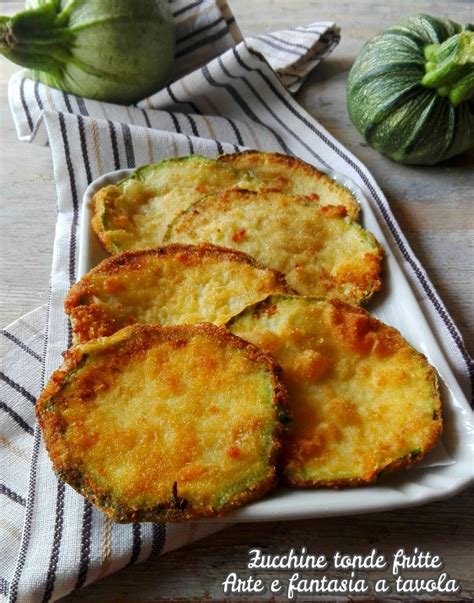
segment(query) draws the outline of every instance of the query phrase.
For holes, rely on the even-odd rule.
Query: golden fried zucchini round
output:
[[[350,190],[338,183],[326,174],[298,158],[277,153],[270,153],[251,150],[239,153],[222,155],[217,160],[251,177],[248,188],[252,190],[259,190],[272,189],[292,195],[309,196],[323,206],[330,205],[339,205],[345,208],[349,217],[354,220],[358,219],[360,208],[356,199]],[[258,183],[257,188],[252,188],[253,181]]]
[[[218,515],[259,497],[275,485],[275,462],[279,447],[281,426],[285,413],[286,393],[279,377],[279,369],[270,356],[220,327],[205,325],[162,327],[155,325],[135,325],[125,328],[111,336],[72,348],[66,355],[64,365],[54,373],[37,403],[37,416],[43,431],[45,443],[55,470],[61,478],[118,522],[155,521],[177,521]]]
[[[320,206],[306,197],[297,197],[275,192],[258,192],[238,190],[231,190],[206,196],[181,213],[169,225],[164,239],[166,243],[190,243],[207,242],[237,249],[249,254],[266,265],[284,273],[290,286],[300,294],[338,298],[357,304],[368,298],[381,287],[380,275],[383,251],[373,235],[365,230],[358,224],[342,217],[338,206]]]
[[[306,487],[325,486],[353,486],[374,481],[380,472],[410,466],[434,446],[442,430],[441,409],[436,373],[424,356],[411,347],[398,331],[377,320],[364,310],[335,300],[324,301],[301,297],[276,295],[250,307],[231,320],[228,326],[232,332],[272,354],[283,369],[293,419],[283,443],[282,470],[284,480],[290,485]]]
[[[112,254],[127,250],[134,250],[155,247],[161,244],[166,225],[180,212],[188,207],[203,195],[240,185],[245,187],[246,176],[242,175],[231,167],[212,159],[195,155],[169,159],[137,169],[131,176],[114,185],[103,187],[93,197],[94,211],[92,226],[106,250]]]
[[[127,250],[143,249],[157,246],[162,243],[166,227],[178,214],[204,195],[232,188],[240,188],[248,190],[280,190],[289,194],[308,195],[313,201],[323,205],[335,205],[344,207],[349,217],[356,219],[359,211],[359,205],[350,191],[310,165],[296,158],[279,154],[251,151],[232,155],[223,155],[217,160],[195,155],[169,159],[137,169],[132,175],[116,184],[103,187],[93,196],[94,211],[92,226],[106,250],[112,254]]]
[[[221,325],[249,305],[263,299],[270,293],[290,292],[283,275],[274,270],[266,268],[244,253],[207,244],[197,246],[177,244],[151,249],[119,254],[106,259],[88,273],[71,288],[65,302],[65,311],[69,315],[73,329],[73,342],[78,343],[109,335],[126,326],[135,323],[143,323],[167,325],[209,322]]]

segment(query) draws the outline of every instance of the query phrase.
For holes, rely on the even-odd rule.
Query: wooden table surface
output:
[[[318,0],[231,0],[230,4],[244,35],[275,30],[319,20],[334,20],[342,27],[342,41],[332,55],[316,70],[296,98],[307,110],[369,167],[383,189],[402,228],[460,329],[471,352],[474,348],[472,314],[474,257],[472,252],[474,213],[474,158],[472,153],[452,160],[441,166],[426,168],[399,166],[379,155],[366,145],[350,122],[345,105],[345,84],[348,71],[364,41],[405,16],[417,12],[449,17],[460,22],[474,22],[474,2],[470,0],[373,2],[369,0],[323,2]],[[472,488],[448,500],[417,508],[363,516],[320,520],[236,525],[187,548],[120,572],[65,599],[70,603],[82,601],[162,601],[192,599],[221,600],[223,596],[221,583],[231,571],[245,575],[249,548],[260,547],[266,552],[277,553],[304,546],[310,551],[330,556],[336,551],[367,553],[375,547],[389,556],[402,547],[409,550],[416,546],[443,556],[446,571],[461,582],[462,591],[456,596],[436,597],[442,600],[472,600],[474,596],[473,512],[474,494]],[[0,322],[4,325],[46,301],[55,223],[55,193],[49,149],[18,142],[7,104],[7,80],[16,67],[1,58],[0,63],[0,183],[1,280]],[[0,12],[10,15],[23,3],[1,1]],[[265,578],[278,577],[278,572],[265,571]],[[403,599],[402,594],[384,597],[391,600]]]

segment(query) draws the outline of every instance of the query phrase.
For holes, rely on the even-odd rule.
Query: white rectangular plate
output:
[[[371,486],[339,490],[327,489],[304,490],[280,488],[258,501],[247,505],[223,517],[222,521],[269,521],[358,514],[383,511],[419,505],[452,496],[472,483],[474,468],[474,429],[472,423],[472,411],[429,325],[401,268],[398,264],[370,206],[360,189],[344,175],[327,171],[330,176],[350,189],[359,201],[362,209],[362,224],[375,235],[386,251],[386,259],[383,289],[370,304],[369,310],[382,321],[397,328],[414,347],[423,353],[439,373],[444,426],[440,444],[428,455],[423,463],[410,470],[381,476],[377,483]],[[129,169],[109,173],[95,180],[85,192],[80,227],[79,278],[107,256],[91,227],[92,207],[92,197],[99,188],[115,183],[131,174],[134,170]]]

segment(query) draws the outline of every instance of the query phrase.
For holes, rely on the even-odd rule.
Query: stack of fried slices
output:
[[[434,368],[395,329],[382,323],[359,306],[380,289],[383,251],[373,235],[359,226],[359,206],[351,192],[320,171],[294,157],[251,151],[210,159],[198,156],[171,159],[140,168],[132,176],[95,193],[93,227],[110,256],[72,287],[64,305],[72,325],[74,346],[66,353],[64,365],[52,376],[36,407],[54,468],[62,478],[117,521],[176,521],[219,515],[265,494],[280,481],[292,487],[343,487],[371,483],[383,471],[410,466],[434,446],[441,432],[441,407]]]

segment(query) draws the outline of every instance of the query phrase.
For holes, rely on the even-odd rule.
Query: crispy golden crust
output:
[[[236,186],[246,186],[249,178],[223,163],[204,157],[194,155],[164,160],[156,164],[141,167],[131,176],[114,185],[106,186],[96,192],[93,199],[94,213],[92,225],[105,249],[112,254],[127,250],[135,250],[155,247],[161,244],[166,225],[180,212],[204,195]]]
[[[207,244],[197,246],[176,244],[157,248],[119,254],[107,259],[94,268],[72,287],[66,299],[65,310],[70,317],[73,327],[73,342],[78,343],[112,334],[121,328],[137,322],[166,325],[202,322],[224,323],[247,306],[275,292],[291,292],[282,273],[266,268],[248,255],[238,251]]]
[[[280,369],[269,355],[218,326],[204,325],[167,327],[136,325],[124,329],[109,337],[73,348],[66,354],[63,366],[54,373],[38,401],[36,412],[54,468],[64,480],[115,520],[121,522],[152,521],[179,521],[219,515],[261,496],[276,484],[276,465],[287,395],[281,380]]]
[[[166,226],[182,211],[203,196],[232,188],[266,192],[278,190],[287,194],[307,196],[312,202],[323,207],[336,207],[352,219],[358,219],[359,205],[350,191],[319,170],[297,158],[274,153],[250,152],[221,156],[217,161],[206,157],[192,156],[169,159],[140,168],[131,176],[114,185],[109,185],[96,192],[93,199],[94,212],[92,226],[105,249],[112,254],[127,250],[134,250],[155,247],[162,244]]]
[[[410,467],[434,447],[442,431],[441,407],[436,374],[423,355],[414,350],[397,330],[382,323],[363,310],[336,300],[326,302],[309,298],[285,296],[272,296],[233,318],[228,325],[231,331],[272,354],[284,370],[284,380],[288,390],[293,421],[283,444],[282,465],[282,481],[295,487],[339,487],[356,486],[374,482],[380,473]]]
[[[164,239],[167,243],[196,243],[205,241],[244,251],[263,263],[284,273],[289,285],[301,294],[325,298],[338,298],[357,304],[369,299],[381,286],[381,275],[383,251],[373,235],[341,215],[339,207],[330,206],[322,207],[306,197],[298,197],[275,192],[257,192],[233,189],[204,197],[178,216],[169,224]]]
[[[277,153],[270,153],[251,150],[239,153],[220,155],[217,160],[230,166],[239,171],[246,172],[255,180],[259,182],[258,189],[263,192],[270,190],[275,190],[293,195],[307,195],[322,206],[342,206],[349,217],[354,220],[358,220],[360,209],[359,204],[351,192],[324,173],[299,158]]]
[[[114,212],[116,202],[121,198],[121,191],[116,185],[109,185],[102,188],[94,194],[92,201],[93,211],[93,216],[91,220],[91,224],[94,231],[97,235],[102,245],[107,252],[111,253],[115,253],[119,251],[110,236],[109,229],[106,225],[106,218],[107,212]],[[126,223],[124,216],[123,223],[119,226],[128,226],[128,219]],[[120,225],[117,219],[116,228]]]

